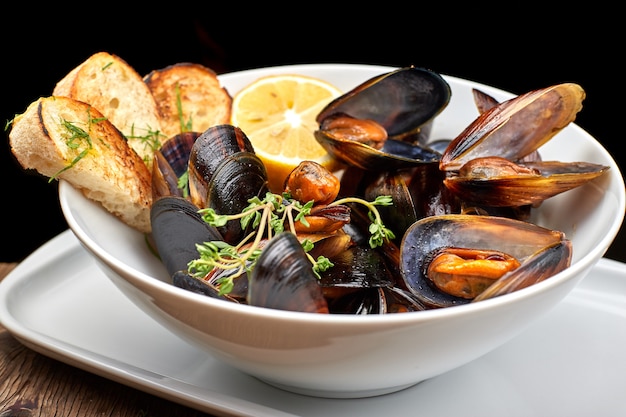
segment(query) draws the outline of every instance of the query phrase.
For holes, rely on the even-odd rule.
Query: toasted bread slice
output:
[[[142,76],[124,60],[118,56],[105,52],[99,52],[94,54],[71,71],[57,83],[51,95],[58,96],[67,96],[88,103],[95,107],[117,127],[127,138],[131,146],[150,168],[153,158],[154,151],[166,137],[160,137],[161,128],[159,110],[150,90],[144,82]]]
[[[216,73],[211,69],[200,64],[192,63],[177,63],[161,69],[154,70],[144,76],[144,80],[156,100],[160,115],[162,132],[169,138],[186,131],[204,132],[209,127],[220,124],[230,123],[232,98],[226,89],[222,87]],[[182,114],[178,109],[179,98]]]
[[[144,233],[150,232],[150,208],[152,203],[151,174],[142,159],[131,149],[122,133],[96,108],[86,103],[67,97],[41,97],[29,105],[25,112],[14,118],[9,135],[9,145],[18,162],[26,169],[32,169],[49,178],[64,179],[83,192],[85,196],[97,202],[128,225]]]

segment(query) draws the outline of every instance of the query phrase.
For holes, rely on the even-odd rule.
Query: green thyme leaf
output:
[[[206,242],[197,246],[200,258],[188,263],[189,273],[200,279],[207,275],[213,268],[235,271],[217,279],[220,293],[227,294],[233,289],[233,280],[245,273],[252,270],[262,250],[260,243],[262,238],[269,240],[274,236],[285,231],[285,223],[290,225],[289,232],[296,233],[292,228],[296,221],[308,226],[306,215],[310,214],[314,204],[313,200],[304,204],[290,198],[289,192],[279,195],[268,192],[263,199],[256,197],[249,199],[246,207],[240,214],[220,215],[211,208],[200,209],[199,212],[207,223],[214,226],[224,226],[227,222],[239,219],[244,230],[250,228],[254,231],[239,244],[234,246],[221,241]],[[371,235],[369,243],[372,248],[383,245],[387,241],[395,237],[393,233],[385,227],[375,206],[393,204],[389,196],[381,196],[371,203],[359,198],[346,198],[335,201],[331,205],[353,202],[364,204],[369,210],[368,214],[372,220],[369,230]],[[321,273],[335,265],[323,255],[314,260],[309,254],[315,244],[309,239],[302,239],[301,244],[311,262],[313,271],[319,279]],[[244,247],[244,243],[253,238],[252,242]]]

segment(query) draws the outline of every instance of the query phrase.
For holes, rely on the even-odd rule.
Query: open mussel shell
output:
[[[284,310],[317,313],[329,313],[328,306],[317,278],[312,269],[312,265],[296,235],[290,232],[283,232],[271,239],[263,249],[250,275],[248,290],[248,305]]]
[[[517,269],[508,273],[500,278],[472,300],[474,302],[483,300],[510,293],[542,281],[567,268],[571,264],[572,248],[572,243],[568,239],[540,249],[537,253],[530,257]]]
[[[388,206],[380,206],[378,210],[385,224],[389,226],[399,239],[414,222],[424,217],[447,213],[458,213],[461,209],[461,205],[457,197],[444,186],[443,181],[446,174],[439,170],[437,164],[426,164],[414,168],[391,171],[383,171],[363,176],[357,189],[359,194],[369,201],[373,201],[380,196],[389,196],[392,200],[392,204]]]
[[[498,105],[499,101],[492,96],[481,90],[474,88],[472,90],[472,95],[477,109],[481,114]]]
[[[348,165],[368,170],[390,170],[426,163],[438,162],[441,157],[440,153],[417,143],[427,141],[433,119],[448,105],[451,95],[450,85],[437,73],[423,68],[407,67],[395,70],[370,79],[328,104],[316,117],[320,127],[315,133],[316,139],[332,156]],[[372,147],[365,138],[359,141],[347,138],[333,129],[333,120],[340,116],[362,121],[373,121],[385,130],[387,138],[381,148]]]
[[[440,169],[447,171],[456,171],[469,161],[481,157],[498,156],[513,161],[517,161],[536,150],[564,128],[575,119],[577,114],[582,108],[585,92],[577,83],[564,83],[532,91],[497,104],[485,104],[479,116],[451,142],[444,152],[440,162]]]
[[[441,153],[432,149],[420,145],[393,139],[387,139],[381,149],[376,149],[366,144],[353,140],[342,138],[322,129],[314,131],[315,138],[325,149],[331,155],[349,166],[372,171],[393,170],[417,166],[423,164],[438,164],[441,158]]]
[[[519,164],[519,166],[533,169],[538,174],[534,175],[498,175],[488,176],[467,174],[447,177],[444,181],[444,185],[462,200],[469,203],[478,203],[486,206],[497,207],[517,207],[527,205],[536,206],[548,198],[577,187],[602,175],[609,167],[604,165],[581,162],[538,161]],[[489,158],[483,158],[488,162]]]
[[[186,199],[176,196],[165,196],[154,201],[150,213],[152,229],[151,238],[162,261],[171,277],[178,271],[187,269],[188,262],[200,257],[196,248],[196,244],[208,241],[223,240],[218,230],[204,221],[198,212],[198,208]]]
[[[518,274],[518,278],[509,286],[509,290],[520,288],[528,281],[524,279],[524,271],[531,274],[542,268],[548,268],[551,275],[564,269],[562,254],[558,251],[548,251],[546,258],[536,257],[544,249],[561,244],[570,245],[563,232],[547,229],[532,223],[503,217],[454,214],[432,216],[419,220],[407,230],[400,246],[400,266],[402,277],[407,288],[422,302],[431,308],[435,308],[466,304],[472,300],[450,295],[436,288],[425,274],[426,264],[433,252],[449,247],[482,250],[495,250],[511,255],[522,264],[529,262]],[[565,257],[567,267],[569,257]]]
[[[372,78],[332,101],[318,114],[317,119],[319,125],[328,117],[338,113],[345,114],[358,119],[366,119],[373,120],[385,128],[390,138],[400,137],[414,132],[426,123],[430,121],[447,106],[451,97],[451,88],[441,75],[431,70],[415,67],[405,67]]]
[[[160,151],[158,149],[154,154],[152,169],[152,180],[151,187],[153,201],[161,197],[173,195],[176,196],[183,196],[183,192],[178,186],[178,178],[174,170]]]

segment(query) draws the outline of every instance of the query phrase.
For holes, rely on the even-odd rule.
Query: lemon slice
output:
[[[240,128],[248,136],[254,147],[256,153],[266,166],[270,190],[275,193],[282,193],[285,178],[302,160],[311,160],[321,164],[333,172],[341,166],[315,139],[314,132],[318,127],[316,116],[330,101],[342,94],[340,90],[328,82],[312,77],[295,74],[279,74],[259,78],[235,94],[232,104],[231,123]]]

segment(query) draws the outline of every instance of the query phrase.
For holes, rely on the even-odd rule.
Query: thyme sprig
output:
[[[280,195],[268,192],[263,199],[255,197],[248,200],[249,205],[238,214],[224,215],[216,213],[211,207],[198,210],[204,221],[213,226],[220,227],[230,221],[239,220],[244,231],[249,228],[253,231],[235,246],[222,241],[212,241],[195,244],[200,257],[188,263],[188,273],[200,280],[216,268],[231,272],[216,279],[220,294],[228,294],[234,286],[234,279],[252,270],[262,250],[261,243],[264,238],[269,241],[274,236],[283,232],[287,223],[289,232],[296,234],[295,224],[299,222],[308,227],[306,217],[310,212],[315,202],[311,201],[304,204],[294,199],[287,192]],[[368,215],[372,223],[369,228],[370,234],[369,244],[372,248],[381,246],[387,241],[395,237],[392,231],[385,227],[376,206],[392,205],[391,196],[379,196],[372,203],[356,197],[343,198],[330,204],[360,203],[368,207]],[[302,239],[301,244],[311,263],[314,274],[320,279],[320,274],[335,265],[327,257],[319,256],[315,260],[309,253],[315,245],[308,239]]]
[[[370,234],[369,245],[373,248],[381,246],[386,242],[395,238],[395,234],[383,224],[383,222],[379,212],[375,206],[389,206],[393,204],[392,196],[382,195],[384,196],[379,196],[372,202],[368,202],[360,198],[352,197],[348,197],[337,200],[328,205],[331,206],[349,203],[357,203],[365,205],[368,209],[368,216],[371,222],[369,229]]]

